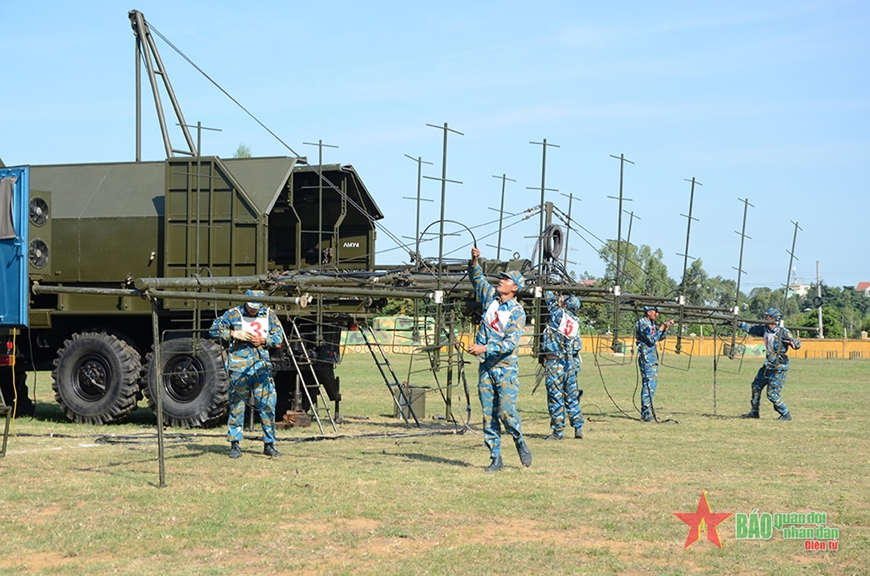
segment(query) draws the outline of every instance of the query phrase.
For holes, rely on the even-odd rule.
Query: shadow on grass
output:
[[[30,417],[33,421],[49,423],[66,424],[71,424],[72,422],[66,415],[60,405],[56,402],[38,401],[35,404],[35,415]],[[156,414],[146,407],[137,406],[125,420],[114,424],[156,425]]]
[[[445,419],[420,419],[420,425],[418,426],[411,421],[410,427],[400,420],[384,414],[384,418],[389,418],[389,421],[371,420],[363,419],[352,417],[346,417],[338,424],[352,428],[356,428],[374,430],[382,430],[386,433],[411,433],[425,431],[437,431],[461,433],[466,430],[465,425],[460,421],[457,425]]]
[[[408,460],[422,462],[448,465],[466,468],[474,467],[473,465],[461,460],[444,458],[427,454],[413,453],[398,453],[378,452],[376,453],[368,453],[372,455],[383,456],[390,456],[404,458]]]

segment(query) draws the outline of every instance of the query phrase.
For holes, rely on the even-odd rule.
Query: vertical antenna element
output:
[[[504,208],[504,202],[506,181],[517,182],[515,180],[508,178],[503,174],[500,176],[491,176],[502,180],[501,199],[499,211],[499,221],[497,247],[497,259],[501,260],[500,254],[502,237]]]
[[[626,238],[626,249],[625,253],[626,269],[627,266],[629,251],[631,244],[631,233],[633,221],[635,219],[641,220],[641,218],[635,215],[633,211],[623,211],[629,214],[629,223],[628,232]],[[647,271],[641,270],[645,275]]]
[[[566,228],[563,251],[564,249],[563,267],[567,273],[568,255],[568,241],[570,233],[571,227],[571,222],[572,206],[574,197],[572,193],[568,194],[562,193],[562,196],[569,198],[569,204],[567,216],[567,220],[568,220]],[[577,198],[579,202],[582,199]]]
[[[736,292],[735,292],[733,313],[734,317],[738,316],[740,303],[739,300],[741,281],[742,276],[745,272],[742,268],[742,264],[745,239],[752,237],[745,235],[748,207],[755,207],[746,199],[739,199],[744,205],[743,220],[741,232],[734,231],[741,236],[739,259],[738,267],[734,268],[737,272]],[[736,337],[736,323],[732,327],[731,348],[729,352],[729,358],[733,359],[735,355]]]
[[[441,184],[441,204],[440,217],[437,286],[437,291],[441,292],[443,288],[443,249],[446,197],[446,182],[462,184],[462,182],[446,179],[448,133],[452,132],[461,136],[464,134],[448,127],[446,122],[441,126],[426,124],[426,125],[443,131],[442,172],[441,178],[423,176],[427,179],[440,180]],[[439,343],[444,325],[444,319],[443,302],[439,299],[436,303],[435,333]],[[440,348],[436,348],[433,352],[432,367],[437,371],[440,367]],[[448,350],[449,358],[453,356],[452,341]],[[448,407],[449,409],[450,391],[448,387]],[[450,332],[448,337],[452,340],[454,334]]]
[[[680,287],[681,291],[681,296],[685,296],[685,285],[688,259],[690,258],[694,260],[694,257],[689,256],[689,247],[691,223],[693,220],[698,221],[698,219],[692,217],[693,207],[693,202],[695,185],[702,186],[694,177],[690,180],[685,178],[684,180],[691,183],[689,208],[688,215],[682,214],[680,215],[687,218],[687,232],[685,252],[684,254],[676,254],[684,257],[684,262],[682,279]]]
[[[415,254],[411,255],[412,260],[418,269],[420,266],[420,211],[421,201],[432,202],[432,199],[421,198],[421,188],[422,164],[433,165],[433,162],[423,161],[421,157],[415,158],[407,154],[403,155],[417,163],[417,193],[416,198],[408,197],[402,197],[405,199],[416,200],[416,215]]]
[[[426,125],[443,131],[442,173],[441,178],[437,178],[426,176],[424,178],[441,181],[441,201],[440,218],[439,241],[439,257],[438,290],[442,290],[443,246],[446,198],[446,183],[449,182],[458,184],[462,184],[462,182],[447,179],[446,174],[447,168],[447,151],[448,133],[451,132],[461,136],[464,134],[448,127],[446,122],[441,126],[426,124]]]
[[[623,153],[620,156],[610,155],[611,157],[620,161],[619,196],[617,197],[608,196],[608,198],[618,200],[618,226],[616,256],[616,267],[614,281],[614,319],[612,345],[613,351],[618,351],[619,343],[619,309],[618,294],[620,291],[620,272],[621,238],[622,240],[621,231],[623,207],[623,201],[633,201],[630,199],[625,199],[623,194],[624,174],[624,166],[625,162],[632,164],[635,163],[625,158]]]
[[[745,204],[744,205],[743,222],[741,232],[734,231],[741,237],[739,259],[738,267],[734,269],[738,272],[737,281],[737,286],[735,296],[735,307],[739,307],[739,298],[741,281],[741,277],[745,272],[742,268],[742,264],[744,248],[744,242],[746,238],[752,239],[745,234],[748,207],[755,207],[746,199],[738,199]]]
[[[692,217],[693,207],[694,190],[696,184],[700,186],[703,185],[693,177],[691,180],[685,179],[684,180],[691,183],[689,208],[688,215],[680,215],[687,218],[687,229],[686,246],[684,254],[676,254],[679,256],[684,256],[684,262],[682,280],[680,286],[680,303],[679,322],[677,332],[677,341],[675,349],[677,354],[681,353],[681,339],[682,327],[684,316],[684,309],[686,288],[685,284],[686,280],[687,264],[689,258],[695,259],[689,256],[689,247],[691,222],[698,219]]]
[[[794,232],[791,250],[788,252],[790,256],[788,273],[786,282],[783,306],[782,311],[783,319],[786,313],[788,293],[791,282],[791,273],[794,260],[799,260],[794,254],[798,230],[803,230],[799,227],[798,222],[792,221],[794,225]]]
[[[447,151],[448,133],[452,132],[462,137],[462,133],[449,128],[446,122],[440,127],[429,123],[427,126],[443,130],[443,142],[441,186],[441,209],[439,237],[439,251],[437,285],[437,291],[441,294],[443,287],[443,276],[444,270],[443,249],[446,197],[446,182],[461,184],[461,182],[448,180],[446,176],[447,164]],[[452,391],[454,342],[455,334],[452,328],[447,331],[448,357],[447,388],[445,400],[446,408],[445,413],[449,418],[452,414]],[[437,298],[436,303],[435,334],[436,342],[440,344],[444,329],[445,320],[443,299]],[[431,365],[434,371],[440,370],[440,346],[433,349]]]
[[[546,188],[546,167],[547,147],[559,148],[561,146],[548,143],[546,138],[541,142],[535,142],[531,141],[528,143],[542,146],[542,161],[541,184],[540,188],[532,187],[526,187],[531,190],[539,189],[541,194],[540,207],[540,222],[539,227],[538,242],[543,242],[543,234],[545,226],[545,216],[544,212],[545,204],[545,191],[552,191],[557,192],[557,189],[550,189]],[[544,277],[543,264],[543,246],[538,252],[537,263],[537,273],[540,277]],[[536,300],[536,307],[538,304],[538,300]]]
[[[548,147],[560,148],[560,146],[548,143],[546,137],[540,142],[531,141],[528,143],[542,146],[542,164],[540,194],[540,221],[536,244],[537,248],[536,277],[536,286],[542,286],[546,283],[549,276],[550,270],[544,270],[544,244],[545,212],[548,225],[552,212],[552,207],[547,208],[545,198],[545,191],[557,191],[559,190],[546,188],[546,160]],[[537,354],[541,351],[542,337],[542,311],[541,298],[534,298],[533,315],[536,323],[533,339],[533,353]],[[526,189],[535,189],[533,186]]]

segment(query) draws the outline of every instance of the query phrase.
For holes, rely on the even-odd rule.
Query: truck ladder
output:
[[[399,416],[403,419],[407,427],[411,427],[408,415],[412,417],[416,425],[420,427],[419,421],[411,406],[409,390],[399,382],[395,372],[376,336],[371,326],[366,324],[360,327],[360,332],[390,392],[398,411]],[[389,373],[385,370],[385,366]]]
[[[307,348],[296,323],[295,318],[291,318],[292,335],[300,344],[302,351],[303,361],[298,361],[284,331],[285,344],[296,371],[297,377],[301,382],[301,388],[304,392],[320,429],[321,434],[325,433],[319,413],[324,411],[334,431],[338,432],[335,422],[325,398],[326,392],[319,380],[314,367],[314,363],[308,353]],[[303,376],[302,367],[307,367],[310,372],[312,383],[308,383]],[[309,389],[317,389],[315,393],[313,399]]]

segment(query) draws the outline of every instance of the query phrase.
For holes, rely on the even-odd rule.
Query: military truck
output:
[[[152,302],[133,291],[136,278],[265,278],[271,273],[320,266],[342,271],[367,270],[374,268],[375,221],[384,218],[355,169],[348,165],[310,166],[291,157],[224,159],[217,157],[173,157],[161,162],[108,163],[0,168],[0,176],[12,191],[0,211],[10,215],[11,237],[0,240],[4,291],[0,306],[0,381],[9,404],[13,379],[18,389],[19,415],[31,410],[23,383],[25,370],[52,370],[54,396],[70,419],[84,423],[112,423],[125,419],[145,394],[153,409],[157,379],[150,353],[152,345]],[[155,304],[161,333],[166,334],[163,347],[164,422],[189,428],[219,421],[226,413],[228,384],[219,343],[197,337],[229,303],[166,297]],[[373,305],[370,300],[334,297],[308,309],[275,306],[289,333],[288,321],[296,322],[329,400],[340,401],[340,385],[334,374],[342,328]],[[279,362],[276,377],[280,413],[300,397],[294,365]],[[62,287],[74,293],[35,293],[34,287]],[[84,288],[117,289],[117,296],[93,294]],[[249,285],[239,284],[228,291],[239,293]]]

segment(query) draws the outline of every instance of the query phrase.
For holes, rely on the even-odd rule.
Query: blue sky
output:
[[[442,132],[425,125],[445,123],[464,134],[448,137],[447,178],[463,183],[447,185],[445,217],[472,226],[497,220],[502,174],[508,176],[504,210],[517,214],[540,202],[542,154],[541,140],[560,146],[547,151],[547,199],[567,213],[569,193],[575,197],[571,216],[598,238],[616,238],[619,171],[619,154],[636,163],[625,167],[625,209],[635,211],[630,240],[662,249],[670,276],[679,281],[682,270],[691,177],[697,178],[689,255],[700,259],[709,275],[736,279],[743,205],[738,198],[750,199],[741,287],[780,286],[786,281],[795,220],[798,224],[796,276],[814,281],[818,259],[824,283],[839,286],[870,280],[870,250],[867,245],[870,167],[870,5],[863,1],[599,2],[223,2],[16,2],[1,0],[0,51],[4,65],[0,105],[5,120],[0,157],[9,166],[134,160],[134,40],[126,13],[133,8],[298,153],[316,160],[317,149],[302,143],[320,141],[340,148],[324,150],[324,162],[354,164],[386,216],[383,225],[395,236],[415,236],[415,202],[418,166],[405,154],[432,162],[423,175],[441,176]],[[222,130],[203,133],[203,154],[230,157],[242,142],[257,156],[293,155],[158,38],[157,43],[187,121]],[[584,232],[587,242],[570,233],[569,268],[599,276],[604,270],[598,239]],[[145,91],[143,159],[159,160],[165,157],[150,94]],[[538,221],[536,216],[504,231],[502,244],[530,258]],[[439,218],[440,183],[424,179],[424,227]],[[380,233],[378,264],[402,263],[408,256]],[[484,256],[495,256],[495,226],[474,227]],[[466,257],[468,233],[444,241],[452,257]],[[438,256],[434,241],[423,256]]]

